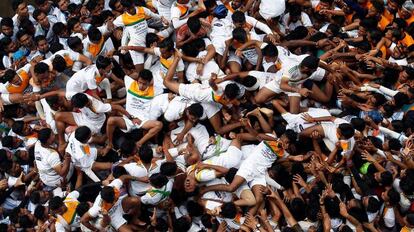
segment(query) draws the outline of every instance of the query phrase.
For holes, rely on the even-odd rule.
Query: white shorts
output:
[[[235,146],[229,146],[226,152],[220,155],[220,156],[224,156],[226,159],[226,163],[222,166],[226,168],[231,168],[236,167],[240,164],[242,156],[242,152],[240,149]]]
[[[205,116],[209,119],[213,117],[215,115],[221,110],[222,106],[221,104],[214,102],[205,102],[201,103],[202,107],[203,107]]]
[[[93,122],[87,122],[89,121],[85,119],[82,113],[72,112],[72,114],[77,126],[86,126],[91,130],[92,134],[96,134],[100,133],[100,131],[105,121],[101,122],[103,123]]]
[[[122,201],[126,196],[126,195],[124,196],[119,198],[116,204],[110,209],[108,213],[111,219],[111,223],[110,221],[111,226],[115,228],[118,231],[120,227],[127,223],[127,222],[123,217],[123,216],[125,213],[122,207]]]
[[[236,174],[237,175],[244,178],[249,186],[249,187],[253,187],[255,185],[261,185],[266,186],[265,174],[264,172],[267,170],[263,170],[263,172],[262,172],[255,167],[255,164],[253,164],[249,162],[243,161],[241,165]]]
[[[257,64],[257,60],[258,58],[257,54],[250,54],[251,52],[249,54],[251,55],[245,56],[244,54],[242,58],[238,56],[232,51],[230,52],[229,53],[229,57],[228,62],[232,62],[230,61],[236,62],[241,65],[244,61],[248,61],[250,64],[255,65]]]
[[[273,92],[277,94],[279,94],[283,92],[283,91],[284,90],[280,89],[280,84],[278,80],[276,79],[273,80],[268,83],[264,85],[264,88],[268,89]]]
[[[179,95],[180,95],[194,101],[199,102],[211,102],[213,101],[212,96],[212,89],[209,87],[204,87],[200,84],[196,83],[192,84],[180,84],[179,87]]]
[[[144,64],[145,59],[144,58],[144,53],[142,53],[135,51],[130,50],[129,52],[130,54],[134,65],[143,64]]]
[[[223,38],[216,38],[211,41],[216,51],[216,53],[222,56],[223,56],[225,49],[225,39]]]
[[[149,120],[145,119],[139,119],[141,120],[141,124],[135,124],[128,118],[125,115],[121,118],[124,120],[126,127],[126,129],[121,129],[121,131],[123,131],[125,133],[129,132],[135,129],[139,129]]]
[[[6,93],[2,93],[0,96],[2,101],[3,101],[4,105],[8,105],[13,104],[10,100],[10,94]]]

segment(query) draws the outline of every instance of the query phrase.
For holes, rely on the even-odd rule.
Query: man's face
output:
[[[10,37],[11,36],[13,35],[13,28],[6,26],[2,26],[1,28],[1,32],[5,35]]]
[[[141,91],[145,91],[150,85],[150,82],[147,81],[142,78],[139,77],[137,81],[139,86],[139,90]]]
[[[316,71],[316,70],[308,68],[308,67],[301,65],[300,65],[299,69],[301,73],[307,76],[308,77],[312,75],[312,73]]]
[[[373,17],[377,16],[378,12],[376,8],[372,7],[371,6],[368,10],[367,17]]]
[[[7,51],[5,52],[13,52],[17,51],[17,47],[18,48],[15,42],[14,41],[12,42],[7,46],[5,50]]]
[[[19,86],[19,84],[20,86],[22,82],[21,78],[17,75],[13,76],[15,77],[10,81],[11,84]]]
[[[118,12],[123,12],[123,8],[120,2],[118,1],[116,2],[115,3],[114,7],[115,9],[114,10]]]
[[[83,30],[82,26],[81,26],[80,22],[79,22],[75,24],[73,28],[73,31],[76,32],[82,32]]]
[[[24,2],[20,4],[17,9],[16,12],[17,13],[19,17],[29,17],[29,11],[27,5],[28,4]]]
[[[21,40],[19,40],[22,45],[28,48],[32,46],[33,44],[33,42],[32,37],[27,34],[25,34],[19,39]]]
[[[39,51],[43,53],[47,53],[49,50],[49,46],[46,40],[40,40],[37,45]]]
[[[18,164],[15,162],[13,162],[11,171],[11,175],[13,175],[15,177],[19,176],[22,171],[22,169],[19,164]]]
[[[61,11],[67,11],[69,3],[69,1],[67,0],[61,0],[58,2],[58,6]]]
[[[165,48],[160,48],[161,55],[164,59],[168,59],[169,58],[173,55],[173,51],[170,51]]]
[[[37,22],[43,27],[45,28],[49,28],[50,26],[49,20],[48,19],[45,13],[41,13],[37,18]]]
[[[401,14],[401,18],[406,19],[410,18],[412,14],[412,13],[404,9],[403,8],[400,12]]]
[[[45,13],[48,13],[50,10],[51,5],[49,1],[45,1],[43,4],[39,5],[38,9],[39,7],[39,11],[40,10]]]
[[[187,118],[190,122],[194,123],[199,119],[197,117],[188,112],[188,109],[186,112]]]
[[[184,184],[184,188],[186,192],[194,192],[194,191],[196,187],[197,183],[193,174],[188,174],[185,180]]]
[[[241,7],[242,5],[242,1],[240,0],[233,0],[231,4],[232,8],[236,10],[237,9]]]

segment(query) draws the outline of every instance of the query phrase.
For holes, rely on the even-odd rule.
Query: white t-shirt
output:
[[[71,155],[72,161],[75,166],[80,168],[83,169],[87,169],[91,168],[96,159],[98,153],[96,147],[92,146],[88,144],[84,144],[78,141],[75,137],[75,133],[72,133],[69,138],[68,145],[65,151]]]
[[[87,126],[94,132],[99,131],[100,127],[101,128],[105,121],[106,117],[105,113],[110,112],[112,109],[111,104],[102,102],[97,99],[86,94],[86,95],[92,103],[91,106],[94,110],[93,112],[89,107],[84,107],[81,109],[79,109],[80,113],[74,113],[74,118],[78,126]]]
[[[149,111],[151,104],[151,102],[154,97],[163,93],[162,89],[157,87],[154,85],[150,85],[147,89],[143,91],[139,90],[139,86],[137,81],[126,75],[124,79],[125,85],[127,91],[126,102],[126,110],[132,115],[141,119],[141,120],[148,117]]]
[[[66,88],[67,96],[72,96],[76,94],[77,93],[82,93],[86,91],[87,90],[93,90],[98,88],[97,78],[98,80],[102,77],[101,76],[96,66],[97,65],[90,65],[79,71],[74,74],[73,75],[68,81],[66,85]]]
[[[63,178],[53,169],[56,167],[61,165],[62,163],[60,159],[59,155],[55,150],[48,148],[43,147],[39,141],[35,143],[34,152],[35,159],[36,165],[38,169],[40,178],[45,185],[49,186],[54,187],[58,186],[61,182]]]
[[[169,101],[168,93],[164,94],[161,94],[153,98],[150,104],[149,113],[149,120],[157,120],[160,116],[164,114],[168,108],[170,102]]]
[[[127,171],[129,175],[140,178],[141,177],[150,177],[152,174],[159,173],[161,164],[165,161],[161,160],[158,160],[155,162],[151,163],[149,169],[146,169],[144,165],[140,162],[134,162],[124,165],[125,170]],[[138,181],[130,181],[129,192],[132,196],[136,196],[144,194],[151,188],[151,184]]]
[[[278,77],[280,78],[282,74],[281,72],[274,73],[257,71],[251,71],[247,74],[250,76],[256,77],[258,85],[258,89],[260,89],[264,87],[265,85]]]
[[[211,74],[217,74],[217,76],[221,76],[225,74],[224,73],[220,68],[217,63],[213,60],[210,60],[205,64],[201,75],[198,75],[196,71],[199,63],[195,62],[189,63],[186,70],[186,77],[189,82],[193,82],[193,81],[197,80],[204,86],[209,86],[209,81],[211,77]],[[205,51],[201,52],[200,53],[197,57],[198,58],[205,56],[208,53]]]
[[[173,180],[169,180],[167,184],[161,188],[160,189],[154,188],[150,189],[142,198],[141,196],[141,201],[143,204],[150,205],[156,205],[165,200],[168,198],[171,192],[173,185]]]
[[[100,194],[99,194],[96,199],[93,205],[88,211],[89,214],[94,218],[98,216],[101,212],[101,209],[103,201]],[[123,184],[121,180],[120,179],[116,179],[112,181],[108,186],[110,186],[118,190],[118,192],[121,188]]]
[[[290,14],[288,13],[283,16],[282,21],[284,26],[291,31],[300,26],[308,27],[312,27],[313,25],[311,21],[309,16],[304,12],[302,12],[301,15],[301,19],[295,22],[288,22],[289,20]]]

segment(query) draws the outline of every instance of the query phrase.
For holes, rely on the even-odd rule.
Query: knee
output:
[[[63,117],[63,116],[62,112],[56,112],[55,116],[54,117],[55,121],[62,121]]]
[[[254,196],[249,197],[251,196],[247,197],[245,200],[246,202],[246,206],[253,206],[257,204],[256,200]]]
[[[108,126],[115,126],[117,122],[116,118],[112,117],[109,117],[107,123]]]

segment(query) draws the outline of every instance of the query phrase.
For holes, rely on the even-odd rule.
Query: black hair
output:
[[[133,0],[121,0],[120,2],[122,6],[126,8],[130,8],[134,6],[135,5]]]
[[[238,169],[233,167],[229,169],[225,176],[225,180],[229,183],[233,183],[232,182],[238,170]]]
[[[340,216],[339,210],[340,210],[339,204],[340,202],[339,200],[336,196],[332,198],[330,197],[326,197],[324,202],[326,210],[328,214],[331,218],[339,218]]]
[[[221,207],[221,214],[224,218],[233,219],[235,218],[237,214],[237,210],[236,205],[232,202],[225,202],[227,203],[223,203]]]
[[[41,16],[39,15],[44,14],[44,12],[39,9],[35,9],[32,14],[32,17],[37,21],[38,16]]]
[[[38,45],[40,41],[44,40],[47,41],[46,37],[43,35],[36,35],[38,36],[34,37],[34,41],[36,45]]]
[[[338,128],[340,129],[341,133],[342,136],[346,138],[344,139],[349,139],[354,136],[355,131],[354,130],[353,126],[351,124],[347,123],[343,123],[341,124],[340,124]]]
[[[19,222],[20,228],[24,228],[25,229],[34,227],[34,223],[30,218],[28,215],[21,215],[19,218]]]
[[[164,162],[160,167],[160,173],[166,176],[172,176],[176,174],[177,170],[177,164],[174,162]]]
[[[63,200],[62,198],[58,196],[54,196],[51,200],[50,198],[49,205],[49,209],[52,210],[56,210],[63,206],[64,204]]]
[[[19,5],[25,2],[22,0],[13,0],[11,5],[13,10],[13,11],[17,11]]]
[[[290,206],[290,210],[294,218],[298,221],[304,220],[306,217],[306,205],[304,201],[300,198],[295,198],[291,201]]]
[[[156,33],[147,33],[145,40],[146,46],[147,48],[151,47],[151,43],[152,44],[155,42],[159,42],[160,40],[160,39],[157,35]]]
[[[64,49],[63,45],[61,43],[57,42],[52,42],[49,47],[49,49],[51,53],[55,53],[59,51]]]
[[[153,158],[153,151],[149,145],[143,145],[139,150],[139,156],[141,161],[146,164],[151,163],[151,162]]]
[[[392,173],[388,171],[385,171],[380,174],[381,178],[381,184],[385,186],[391,186],[393,182],[393,178]]]
[[[22,136],[23,131],[25,123],[22,121],[15,121],[12,126],[12,131],[17,134]]]
[[[8,17],[5,17],[1,20],[0,25],[1,26],[5,26],[13,28],[14,25],[12,24],[14,24],[12,18]]]
[[[187,202],[186,207],[190,217],[200,217],[203,213],[204,210],[202,206],[198,203],[192,200],[191,200]]]
[[[256,77],[249,75],[246,77],[241,79],[240,82],[240,83],[246,87],[250,88],[254,86],[257,82],[258,81]]]
[[[49,71],[49,67],[46,63],[42,62],[37,63],[34,67],[34,72],[37,74],[43,74]]]
[[[102,37],[102,32],[101,34],[100,30],[95,27],[93,27],[88,30],[88,38],[89,38],[91,42],[96,42],[100,41]]]
[[[26,30],[22,29],[20,30],[16,33],[16,36],[17,40],[20,40],[22,36],[23,37],[25,35],[29,35],[29,34]]]
[[[399,193],[393,188],[392,188],[388,191],[387,196],[388,196],[390,205],[394,206],[396,205],[400,202],[400,198],[401,198]]]
[[[75,50],[78,46],[82,45],[82,42],[80,38],[76,36],[72,37],[69,37],[67,40],[67,45],[68,45],[70,49]]]
[[[399,186],[404,194],[408,195],[412,195],[414,191],[414,180],[411,175],[406,175],[402,177],[401,178],[399,185]]]
[[[414,225],[414,213],[408,213],[406,216],[406,220],[409,225],[412,226]]]
[[[351,119],[351,123],[354,129],[361,132],[365,129],[366,125],[365,121],[361,118],[358,118],[356,117]]]
[[[35,191],[31,193],[30,197],[30,201],[34,204],[39,204],[40,202],[40,193],[39,191]]]
[[[289,8],[288,13],[289,11],[289,16],[297,16],[297,17],[301,15],[302,11],[300,6],[295,4],[296,5],[291,5]]]
[[[76,208],[76,214],[81,217],[87,212],[88,212],[89,208],[90,208],[88,203],[86,202],[80,202]]]
[[[234,23],[244,23],[246,22],[246,18],[244,13],[240,11],[237,11],[233,12],[233,13],[231,17],[233,22]]]
[[[366,208],[367,212],[373,213],[377,212],[380,208],[381,207],[381,203],[377,198],[370,196],[368,200],[368,204]]]
[[[115,200],[115,192],[113,187],[109,186],[104,186],[102,189],[100,194],[102,199],[105,201],[109,203],[113,203]]]
[[[79,142],[83,143],[87,143],[89,139],[90,138],[92,133],[88,126],[79,126],[75,131],[75,137]]]
[[[88,1],[85,6],[86,6],[87,10],[92,11],[98,6],[98,1]]]
[[[114,178],[118,178],[124,175],[127,175],[128,174],[126,170],[123,166],[115,166],[113,169],[112,173],[114,177]]]
[[[141,78],[146,81],[149,82],[151,82],[153,80],[153,76],[151,71],[146,69],[142,69],[144,70],[141,70],[139,74],[139,78]]]
[[[232,33],[232,35],[233,39],[239,42],[244,43],[246,42],[248,38],[247,36],[247,32],[242,28],[235,28]]]
[[[390,150],[399,151],[402,147],[402,146],[399,140],[394,138],[390,138],[392,139],[389,139],[388,144]]]
[[[226,86],[224,90],[224,95],[230,100],[236,99],[240,93],[240,88],[235,83],[231,83],[227,85]]]
[[[199,50],[194,48],[194,46],[193,42],[189,42],[191,43],[186,43],[182,46],[182,50],[185,55],[190,57],[194,57],[194,58],[198,56],[199,54]]]
[[[86,94],[82,93],[77,93],[71,98],[71,102],[74,107],[78,108],[82,108],[86,106],[88,104],[89,100],[89,99]]]
[[[200,31],[201,27],[201,23],[198,17],[189,17],[187,21],[187,25],[189,29],[190,32],[194,34],[198,33]]]
[[[16,75],[17,75],[15,70],[11,69],[7,69],[2,77],[0,77],[0,82],[4,84],[12,80],[15,76]]]
[[[314,56],[307,56],[307,57],[303,59],[303,60],[300,64],[300,65],[314,70],[318,68],[320,59]]]
[[[96,62],[96,67],[99,69],[104,69],[108,67],[108,66],[112,64],[112,62],[110,58],[103,56],[101,56],[101,55],[97,57]]]
[[[67,67],[66,61],[65,61],[64,57],[63,57],[60,55],[56,55],[52,61],[52,63],[53,69],[60,73],[64,71]]]
[[[11,136],[6,136],[2,138],[1,141],[2,146],[8,148],[12,148],[13,146],[13,137]]]
[[[183,217],[181,217],[174,221],[173,225],[174,229],[174,231],[188,231],[190,229],[192,224],[191,221],[189,221],[187,217],[181,216]]]
[[[267,44],[262,50],[262,52],[263,56],[274,57],[278,57],[278,50],[276,46],[272,44]]]
[[[52,26],[52,30],[55,35],[60,36],[65,32],[66,28],[65,24],[64,24],[61,22],[57,22]]]
[[[128,140],[128,139],[123,141],[120,147],[121,151],[121,155],[122,154],[127,156],[134,155],[132,154],[136,147],[136,145],[134,141],[132,140]]]
[[[152,186],[156,188],[160,188],[164,186],[168,183],[168,178],[160,173],[157,173],[150,176],[149,181]]]
[[[384,3],[376,0],[372,1],[371,2],[373,7],[377,10],[379,14],[382,14],[383,13],[385,9],[384,7]]]
[[[42,128],[38,133],[38,139],[41,143],[42,144],[46,144],[48,140],[53,132],[50,128]]]
[[[168,51],[174,51],[174,44],[173,40],[170,39],[170,38],[166,38],[168,39],[165,39],[158,44],[158,45],[160,48],[164,48]]]
[[[398,133],[402,133],[403,132],[405,128],[404,129],[404,124],[402,120],[395,120],[391,121],[391,123],[393,130],[394,131]]]
[[[38,205],[35,209],[33,215],[34,213],[35,218],[39,220],[45,220],[46,218],[45,207],[42,205]]]
[[[395,105],[398,109],[401,108],[401,107],[409,102],[409,98],[408,95],[401,92],[398,92],[397,94],[393,96],[394,101]]]
[[[37,6],[38,6],[42,5],[48,1],[49,0],[36,0],[34,1]]]
[[[189,113],[194,116],[198,118],[201,118],[203,116],[204,110],[201,104],[199,103],[195,103],[193,104],[192,104],[187,108]]]
[[[71,18],[67,20],[67,26],[68,32],[72,32],[72,29],[73,31],[75,25],[78,23],[80,23],[80,22],[79,18],[75,17],[73,18]]]

